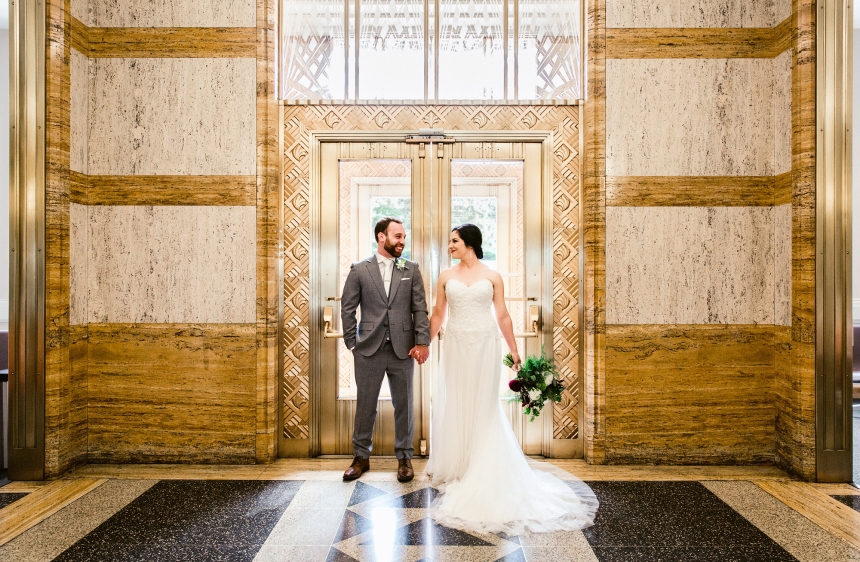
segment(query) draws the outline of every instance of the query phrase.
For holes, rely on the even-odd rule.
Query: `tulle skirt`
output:
[[[534,463],[524,456],[502,408],[499,397],[499,380],[501,365],[501,342],[497,333],[478,333],[446,334],[432,407],[431,438],[431,456],[426,469],[432,483],[441,493],[432,505],[432,515],[438,524],[467,531],[519,535],[526,531],[541,532],[581,529],[592,525],[598,508],[597,498],[589,487],[566,473],[566,483],[545,470],[533,468]]]

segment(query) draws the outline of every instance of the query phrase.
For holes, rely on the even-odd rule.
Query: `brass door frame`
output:
[[[310,229],[309,346],[310,350],[309,431],[308,456],[316,456],[319,451],[321,405],[320,401],[322,318],[325,296],[319,291],[319,261],[320,251],[318,233],[321,226],[320,208],[321,180],[321,144],[328,142],[402,142],[407,134],[417,134],[418,130],[382,131],[329,131],[312,130],[308,132],[310,155]],[[541,251],[531,259],[540,259],[541,271],[546,272],[541,278],[541,316],[540,343],[552,350],[553,326],[553,277],[552,232],[553,220],[552,197],[552,165],[553,131],[445,131],[446,135],[461,143],[501,144],[506,143],[533,143],[540,146],[541,199],[536,212],[541,217],[540,228]],[[552,457],[581,457],[583,450],[583,435],[574,440],[553,439],[553,415],[543,415],[541,454]],[[290,444],[279,430],[278,445],[280,454],[299,454],[303,444]],[[445,145],[429,144],[424,148],[443,162],[450,159],[440,158],[439,147],[444,157]],[[279,423],[283,420],[282,403],[280,396],[282,369],[279,369],[278,394]],[[430,205],[422,205],[424,216],[418,228],[432,216],[432,201]],[[441,240],[421,242],[416,235],[413,244],[433,243],[438,248],[444,247]],[[429,275],[425,282],[428,293],[435,284],[435,275]],[[583,388],[583,359],[580,353],[579,388]],[[580,424],[583,419],[584,401],[580,398],[578,406]],[[279,358],[283,353],[283,331],[279,335]],[[425,259],[430,259],[432,248],[421,252]],[[430,175],[429,166],[425,163],[421,173]],[[281,304],[279,325],[283,326],[283,304]],[[423,380],[421,388],[428,390],[429,380]],[[422,193],[422,198],[428,198],[430,193]],[[427,427],[428,418],[421,423]]]
[[[9,350],[9,428],[0,426],[8,434],[9,477],[14,480],[42,480],[45,476],[46,448],[46,344],[46,259],[45,255],[46,215],[46,71],[45,2],[21,1],[10,4],[10,178],[9,264],[10,270]]]

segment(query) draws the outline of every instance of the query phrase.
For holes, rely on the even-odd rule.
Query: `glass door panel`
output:
[[[430,308],[435,300],[435,283],[440,271],[453,265],[446,249],[450,229],[466,221],[476,224],[483,232],[484,263],[504,276],[507,303],[521,356],[541,353],[542,332],[532,327],[534,308],[549,302],[544,281],[551,272],[544,272],[547,260],[541,227],[543,205],[540,143],[499,143],[459,142],[431,147],[404,143],[361,143],[333,142],[320,144],[320,224],[316,280],[317,301],[328,323],[315,356],[319,366],[319,444],[314,454],[350,455],[356,393],[353,357],[336,332],[341,328],[339,298],[352,263],[371,257],[376,251],[373,229],[377,220],[386,215],[403,219],[408,241],[403,256],[420,263]],[[551,439],[552,407],[533,423],[524,420],[519,404],[510,401],[512,395],[507,386],[512,371],[502,366],[499,375],[499,399],[526,454],[542,454],[549,450],[546,435]],[[414,369],[415,455],[428,453],[432,394],[441,346],[434,342],[430,361]],[[382,385],[374,434],[374,455],[393,455],[393,412],[387,380]]]
[[[339,287],[343,287],[352,264],[374,254],[378,248],[372,232],[378,219],[388,216],[402,219],[407,236],[406,246],[401,256],[411,260],[412,233],[411,228],[411,160],[376,159],[372,160],[340,160],[339,165],[339,233],[338,237],[339,259]],[[352,354],[344,345],[343,340],[339,340],[338,351],[338,400],[356,400],[356,391]],[[390,400],[390,392],[386,376],[379,398]]]

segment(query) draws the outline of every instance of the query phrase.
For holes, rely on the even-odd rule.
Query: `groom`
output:
[[[377,222],[374,231],[377,243],[377,252],[366,260],[354,263],[344,285],[341,298],[341,315],[345,345],[353,352],[357,393],[353,439],[354,461],[342,476],[345,481],[357,479],[370,468],[369,457],[372,450],[372,434],[377,412],[377,403],[383,377],[387,372],[394,410],[395,426],[395,453],[398,460],[397,478],[401,482],[409,482],[414,476],[411,460],[413,453],[413,358],[421,365],[428,358],[430,338],[428,314],[422,277],[417,263],[400,258],[405,245],[406,233],[401,220],[385,216]],[[355,310],[361,307],[361,323],[357,323]]]

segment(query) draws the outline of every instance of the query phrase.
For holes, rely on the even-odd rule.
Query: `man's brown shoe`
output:
[[[414,472],[411,463],[411,459],[399,459],[399,464],[397,472],[397,478],[399,482],[403,483],[408,482],[412,480],[414,476]]]
[[[359,478],[362,474],[370,469],[369,459],[356,456],[351,464],[344,473],[343,478],[344,481],[351,481]]]

